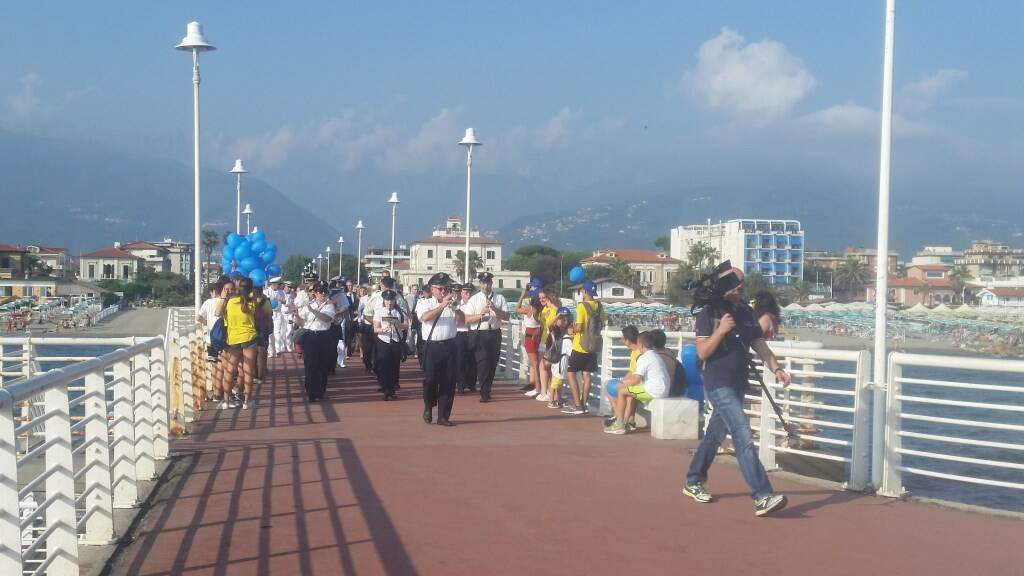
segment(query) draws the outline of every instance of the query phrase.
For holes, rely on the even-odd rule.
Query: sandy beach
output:
[[[804,328],[789,328],[783,327],[781,333],[787,340],[820,342],[826,348],[831,348],[851,350],[872,350],[874,346],[874,340],[847,336],[836,335]],[[998,357],[993,354],[987,354],[960,348],[949,342],[910,338],[905,340],[889,340],[887,346],[889,351],[944,355],[952,355],[990,357]]]

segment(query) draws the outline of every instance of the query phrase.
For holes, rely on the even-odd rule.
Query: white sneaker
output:
[[[229,408],[228,402],[222,400],[217,406],[218,411],[219,410],[225,410]]]
[[[248,410],[256,408],[255,407],[255,401],[253,400],[248,401],[250,402],[244,402],[242,406],[243,411],[244,410]]]
[[[539,393],[537,389],[532,389],[528,391],[524,394],[524,395],[528,397],[534,397],[538,395]]]
[[[540,401],[545,402],[549,402],[550,398],[548,394],[538,394],[538,395],[534,397],[534,399]]]

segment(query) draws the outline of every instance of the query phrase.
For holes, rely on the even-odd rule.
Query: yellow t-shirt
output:
[[[577,303],[576,312],[575,324],[585,327],[590,311],[595,310],[599,303],[595,301],[589,303],[585,302]],[[573,339],[573,350],[580,353],[589,353],[583,349],[580,342],[581,338],[582,330],[575,332]],[[600,320],[603,324],[607,322],[607,317],[604,309],[602,305],[600,315]]]
[[[546,343],[549,335],[549,326],[557,315],[557,308],[550,306],[544,306],[541,311],[538,318],[541,325],[540,340],[541,343]]]
[[[641,354],[641,349],[637,349],[632,351],[631,350],[628,371],[629,374],[636,373],[637,367],[637,360]]]
[[[255,322],[255,305],[250,311],[243,311],[240,297],[235,296],[229,299],[225,311],[225,322],[227,333],[225,342],[229,345],[234,345],[248,342],[256,338],[257,334]]]

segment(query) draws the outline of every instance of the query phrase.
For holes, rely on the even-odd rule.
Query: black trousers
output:
[[[365,325],[360,325],[361,331],[361,352],[364,365],[367,370],[372,369],[374,357],[374,346],[377,338],[373,331],[372,325]]]
[[[438,421],[448,420],[450,416],[454,402],[456,357],[455,339],[450,340],[426,342],[424,349],[424,371],[423,392],[425,408],[429,410],[434,406],[438,407],[437,417]]]
[[[337,343],[329,332],[325,331],[311,332],[304,342],[303,352],[304,374],[304,385],[307,397],[312,400],[324,397],[326,388],[329,368],[336,358],[336,351],[331,349]]]
[[[475,389],[477,376],[476,363],[474,353],[470,346],[468,331],[457,332],[455,340],[456,352],[456,359],[455,378],[456,386],[459,392],[463,392],[468,388]]]
[[[500,330],[479,330],[469,332],[470,336],[469,344],[475,363],[475,374],[479,387],[481,398],[489,398],[499,358],[502,334]]]
[[[377,339],[374,348],[375,352],[374,361],[374,371],[376,375],[379,388],[386,394],[394,393],[397,388],[402,355],[402,348],[404,344],[397,342],[385,343]]]

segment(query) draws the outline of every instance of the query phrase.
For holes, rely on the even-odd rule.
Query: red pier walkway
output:
[[[110,573],[138,575],[276,575],[313,574],[574,575],[718,574],[725,575],[1024,574],[1024,521],[848,493],[777,477],[772,482],[790,497],[790,506],[775,518],[756,518],[738,468],[724,461],[715,465],[708,485],[719,501],[700,506],[679,493],[694,442],[652,440],[649,435],[606,436],[597,417],[569,417],[521,395],[509,385],[499,385],[495,402],[481,405],[473,395],[456,398],[453,429],[424,425],[415,360],[404,365],[400,402],[381,402],[372,377],[362,375],[362,365],[341,370],[333,379],[325,402],[309,405],[301,397],[301,363],[288,356],[274,360],[271,378],[258,390],[256,411],[204,411],[191,437],[172,442],[173,459],[133,540],[115,558]]]

